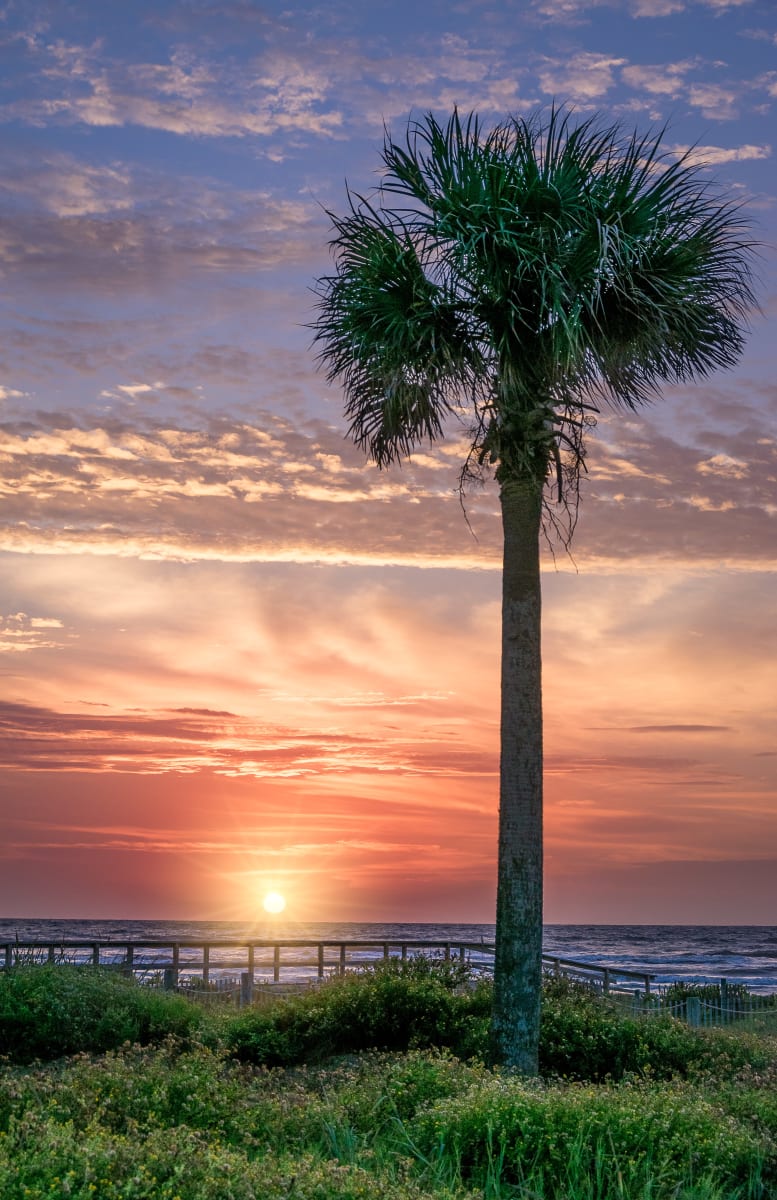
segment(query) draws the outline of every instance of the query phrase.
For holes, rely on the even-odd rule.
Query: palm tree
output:
[[[461,476],[491,467],[499,488],[504,534],[502,633],[500,807],[495,978],[491,1039],[492,1059],[529,1075],[538,1072],[542,934],[542,739],[539,539],[551,484],[559,499],[575,499],[585,430],[599,401],[633,410],[656,394],[661,384],[697,379],[738,360],[751,296],[748,233],[735,205],[717,195],[687,157],[674,162],[662,148],[662,137],[629,135],[594,118],[575,126],[568,111],[553,109],[547,117],[511,118],[487,131],[474,114],[463,120],[456,111],[443,127],[431,116],[409,124],[403,144],[384,136],[382,183],[372,200],[349,192],[346,216],[332,218],[335,273],[319,280],[315,336],[328,379],[342,381],[351,436],[383,468],[442,436],[448,417],[469,417],[471,448]]]

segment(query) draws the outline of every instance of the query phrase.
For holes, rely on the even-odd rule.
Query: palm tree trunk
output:
[[[528,1075],[537,1075],[542,961],[542,782],[541,599],[539,559],[539,540],[543,492],[533,479],[502,481],[500,494],[504,535],[502,634],[500,808],[495,974],[491,1037],[491,1060]]]

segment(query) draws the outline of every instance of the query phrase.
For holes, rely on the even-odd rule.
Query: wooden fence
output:
[[[383,961],[422,955],[465,962],[478,971],[493,973],[494,944],[478,942],[413,940],[390,941],[315,941],[303,939],[263,940],[239,940],[60,941],[56,942],[19,941],[0,943],[0,970],[22,963],[68,963],[106,967],[173,989],[183,986],[188,990],[215,991],[223,990],[231,977],[232,987],[239,988],[240,1003],[251,1003],[256,985],[314,982]],[[585,980],[606,994],[651,995],[652,975],[551,956],[542,956],[545,973]]]

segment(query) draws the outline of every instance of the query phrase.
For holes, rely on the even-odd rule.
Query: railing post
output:
[[[133,974],[134,952],[134,947],[131,945],[126,946],[125,959],[121,969],[121,974],[128,978],[132,978]]]
[[[253,945],[248,945],[248,951],[247,972],[241,976],[241,986],[240,1001],[241,1005],[251,1005],[253,998],[253,992],[255,969],[255,951]]]
[[[727,978],[720,978],[720,1005],[724,1015],[724,1018],[727,1022],[730,1016],[728,1010],[729,1003],[728,990],[728,982]]]
[[[209,981],[210,968],[209,957],[209,952],[210,948],[208,943],[203,945],[203,986],[207,988]]]
[[[693,1027],[699,1027],[702,1021],[701,1004],[700,998],[695,996],[687,997],[686,1004],[686,1019],[688,1024]]]
[[[345,974],[346,966],[346,944],[341,942],[340,947],[339,972],[341,976]]]
[[[175,943],[173,947],[172,968],[170,969],[171,989],[177,989],[179,982],[179,971],[180,949],[179,944]]]
[[[446,941],[445,946],[445,961],[449,961],[451,957],[451,943]]]
[[[99,944],[95,943],[92,947],[92,962],[93,966],[100,966],[100,948]]]
[[[318,979],[320,980],[324,978],[324,943],[320,942],[318,945],[318,956],[317,969]]]
[[[273,948],[273,980],[277,983],[280,979],[280,944],[275,944]]]
[[[610,973],[609,969],[605,968],[603,972],[603,991],[605,995],[608,995],[610,991]]]
[[[402,943],[401,948],[401,957],[402,961],[406,961],[407,957],[407,947],[406,943]]]

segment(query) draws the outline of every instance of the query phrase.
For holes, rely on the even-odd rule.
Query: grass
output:
[[[5,1200],[63,1197],[126,1200],[473,1200],[767,1200],[777,1195],[777,1040],[732,1031],[694,1031],[669,1018],[641,1022],[623,1018],[585,989],[553,980],[544,995],[543,1079],[531,1083],[487,1069],[482,1062],[489,995],[486,986],[471,988],[458,967],[415,962],[352,976],[300,998],[240,1014],[216,1012],[147,991],[110,974],[71,968],[21,968],[0,979],[0,1042],[7,1057],[0,1068],[0,1196]],[[34,1021],[46,1030],[31,1061]]]

